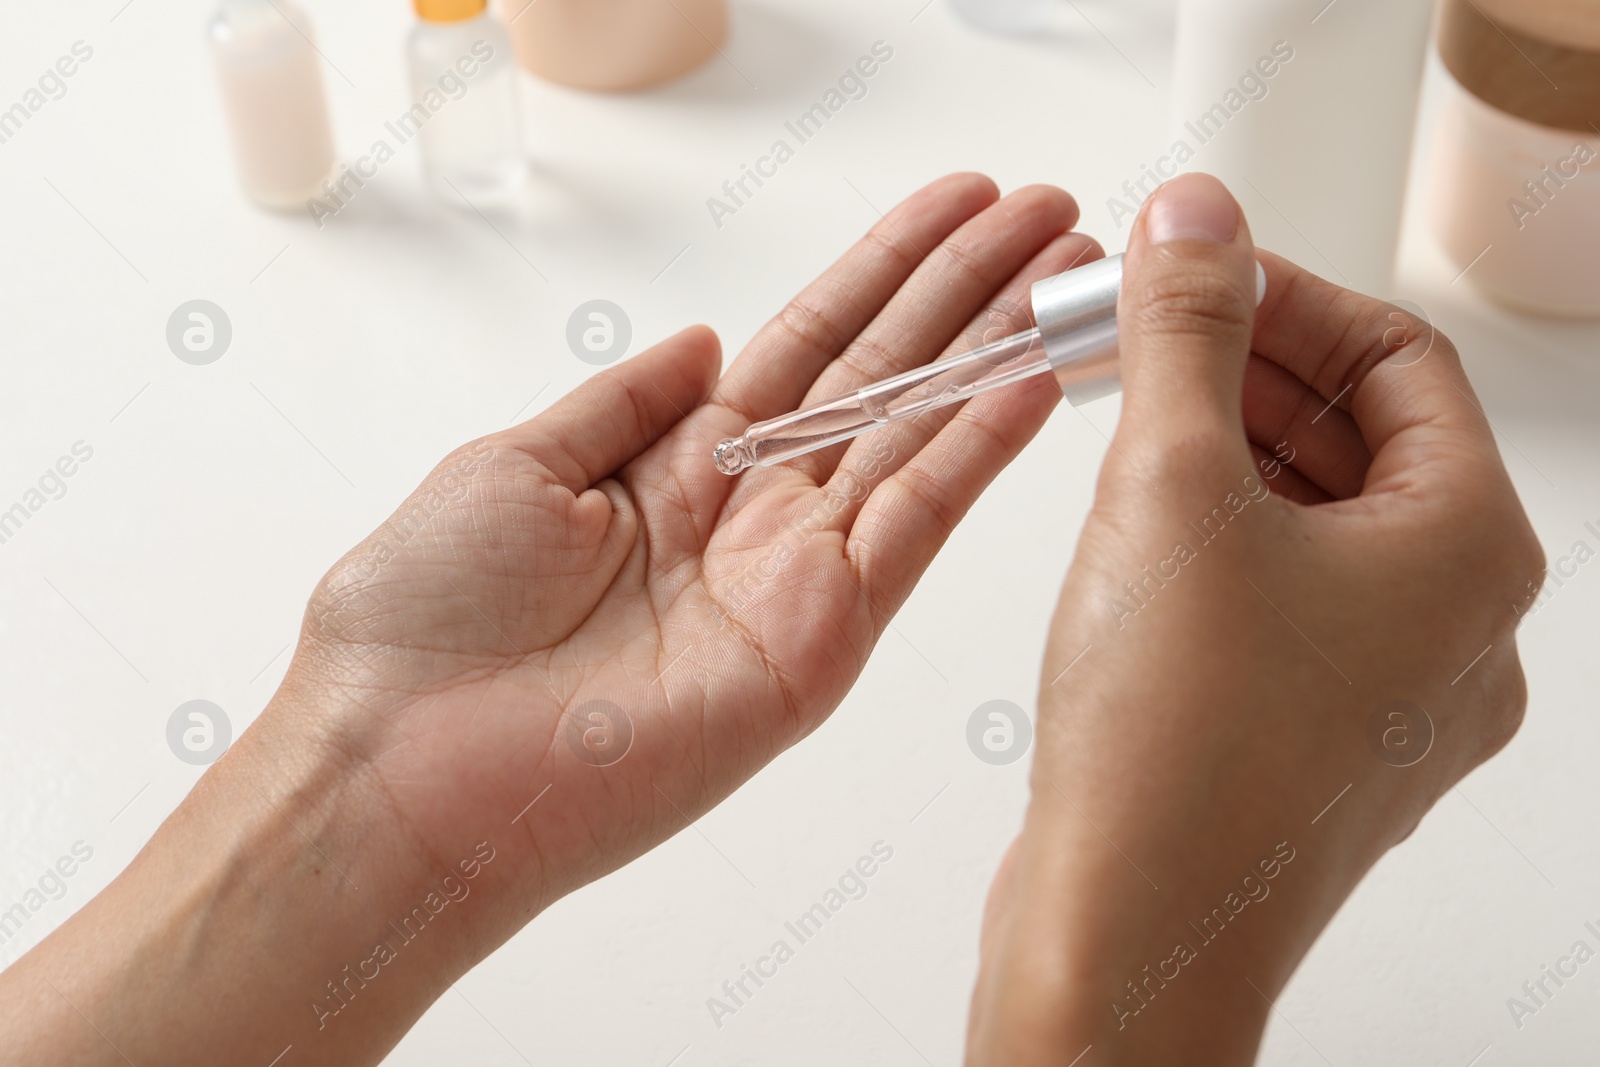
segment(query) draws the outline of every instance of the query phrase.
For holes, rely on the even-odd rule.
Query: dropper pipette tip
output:
[[[714,449],[713,457],[716,466],[724,475],[736,475],[754,464],[744,437],[723,439]]]

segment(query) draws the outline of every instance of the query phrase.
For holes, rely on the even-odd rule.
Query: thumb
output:
[[[1176,450],[1220,473],[1251,464],[1242,415],[1243,380],[1251,345],[1257,294],[1257,268],[1252,238],[1236,201],[1217,178],[1199,173],[1180,176],[1162,185],[1145,205],[1133,229],[1125,259],[1118,314],[1124,399],[1118,438],[1125,450],[1149,457],[1158,467],[1167,468]]]

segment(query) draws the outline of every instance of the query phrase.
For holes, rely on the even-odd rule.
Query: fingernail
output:
[[[1151,243],[1158,244],[1176,240],[1199,240],[1222,244],[1231,243],[1238,231],[1239,212],[1235,201],[1220,181],[1209,175],[1197,173],[1177,177],[1163,184],[1155,194],[1146,215],[1146,234]]]

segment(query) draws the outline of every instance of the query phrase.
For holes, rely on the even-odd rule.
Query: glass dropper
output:
[[[751,466],[770,466],[854,437],[880,426],[965,400],[980,393],[1052,370],[1036,327],[959,355],[908,371],[846,395],[814,404],[780,417],[751,425],[741,437],[724,439],[712,454],[719,470],[731,476]]]
[[[733,475],[752,466],[770,466],[851,438],[878,427],[969,399],[975,395],[1053,370],[1068,398],[1078,404],[1116,390],[1118,381],[1116,354],[1116,297],[1120,288],[1122,255],[1116,255],[1043,280],[1031,287],[1031,304],[1037,326],[975,349],[894,376],[842,396],[812,404],[791,413],[751,425],[741,437],[724,439],[713,451],[714,462],[723,473]]]
[[[731,476],[753,466],[771,466],[860,435],[878,427],[918,415],[1039,374],[1053,372],[1067,400],[1076,406],[1115,392],[1120,388],[1116,312],[1124,257],[1119,254],[1041,280],[1031,287],[1031,303],[1036,326],[954,357],[933,362],[854,391],[748,427],[743,435],[721,441],[712,452],[717,469]],[[1265,294],[1265,274],[1258,262],[1256,273],[1258,306]]]

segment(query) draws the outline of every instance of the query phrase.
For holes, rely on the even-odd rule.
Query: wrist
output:
[[[329,1017],[307,1005],[304,1011],[324,1030],[351,1015],[356,992],[367,996],[359,978],[384,989],[393,1005],[420,1000],[417,1013],[498,944],[484,933],[490,914],[505,906],[499,888],[506,879],[505,834],[466,825],[448,844],[425,836],[397,806],[383,770],[384,756],[397,742],[393,718],[343,700],[327,686],[308,686],[287,681],[253,727],[175,813],[166,850],[187,850],[198,833],[221,843],[217,864],[260,887],[281,917],[343,948],[319,953],[318,973],[338,964],[316,984]],[[217,827],[231,818],[249,829],[229,840]],[[193,825],[178,822],[193,807]]]
[[[1274,999],[1308,945],[1289,899],[1266,899],[1271,886],[1288,898],[1295,863],[1269,858],[1270,881],[1257,867],[1248,888],[1220,884],[1209,871],[1196,870],[1185,876],[1147,864],[1143,872],[1058,795],[1054,803],[1035,801],[1017,845],[1016,867],[992,944],[987,946],[975,1013],[974,1064],[1066,1063],[1092,1045],[1094,1063],[1106,1065],[1160,1062],[1253,1063]],[[1228,919],[1212,916],[1212,904]]]
[[[314,725],[315,709],[296,702],[292,687],[280,692],[258,722],[201,781],[112,885],[4,975],[13,1016],[3,1028],[20,1032],[16,1062],[150,1063],[181,1047],[195,1060],[270,1063],[292,1045],[296,1064],[375,1064],[436,997],[479,958],[471,898],[499,858],[492,845],[435,862],[414,845],[367,770]],[[64,1056],[61,1041],[83,1040]]]

